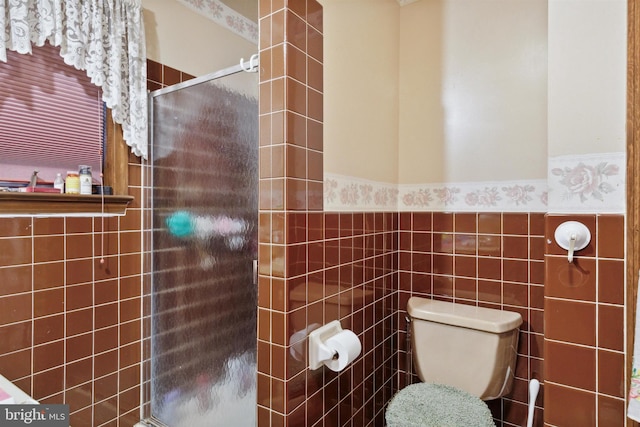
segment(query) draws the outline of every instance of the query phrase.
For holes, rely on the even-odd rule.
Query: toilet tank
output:
[[[516,361],[519,330],[522,320],[519,313],[434,300],[416,297],[411,297],[408,302],[407,310],[411,318],[412,346],[414,369],[423,382],[436,383],[450,385],[466,391],[484,400],[495,399],[509,392],[512,386]]]

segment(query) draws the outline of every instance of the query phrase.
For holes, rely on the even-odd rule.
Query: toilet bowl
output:
[[[433,426],[463,427],[479,426],[494,426],[489,409],[483,401],[498,398],[510,392],[513,382],[517,351],[519,327],[523,321],[519,313],[415,297],[411,297],[407,306],[410,322],[412,353],[415,370],[422,383],[412,384],[399,391],[387,406],[386,417],[388,427]]]

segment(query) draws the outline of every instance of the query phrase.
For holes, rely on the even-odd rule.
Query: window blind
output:
[[[38,169],[40,178],[46,181],[53,181],[57,172],[66,175],[66,171],[77,170],[79,165],[88,165],[92,167],[94,179],[99,179],[102,165],[104,138],[104,105],[101,99],[100,88],[92,84],[85,72],[66,64],[59,54],[59,48],[46,44],[42,47],[34,47],[32,55],[7,51],[7,63],[0,63],[0,180],[13,181],[28,181],[33,171]]]

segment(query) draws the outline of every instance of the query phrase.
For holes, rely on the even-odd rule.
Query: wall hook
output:
[[[259,54],[253,54],[250,58],[248,63],[245,63],[243,58],[240,59],[240,67],[246,72],[255,72],[259,71],[257,70],[259,63]]]
[[[560,224],[556,229],[554,235],[556,241],[561,248],[568,250],[568,262],[572,264],[575,252],[584,249],[589,243],[591,239],[591,234],[587,226],[577,221],[567,221]]]

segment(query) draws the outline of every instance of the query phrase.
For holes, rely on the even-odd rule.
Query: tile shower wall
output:
[[[543,373],[544,237],[544,213],[468,213],[414,212],[399,214],[399,310],[397,314],[398,336],[398,383],[400,387],[419,380],[415,375],[407,377],[406,304],[410,296],[419,296],[518,312],[524,318],[520,334],[514,388],[504,398],[488,402],[498,426],[521,426],[526,418],[528,395],[528,382],[532,377],[543,381]],[[542,426],[542,392],[536,403],[536,426]]]
[[[625,288],[624,243],[625,235],[623,215],[548,215],[546,219],[545,288],[545,426],[621,426],[625,424],[625,394],[627,389],[625,367]],[[578,221],[588,226],[593,239],[586,248],[576,253],[573,263],[568,263],[566,251],[559,247],[553,237],[556,227],[561,223],[570,220]]]

